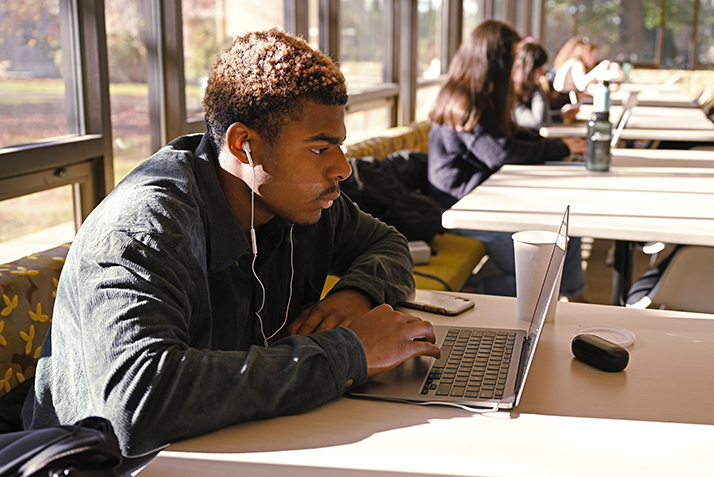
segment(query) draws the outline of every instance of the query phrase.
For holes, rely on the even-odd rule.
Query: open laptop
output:
[[[623,109],[617,124],[616,124],[614,132],[611,139],[611,148],[615,148],[617,146],[620,137],[634,109],[638,102],[638,92],[631,92],[622,103]]]
[[[557,299],[558,293],[555,288],[563,268],[567,244],[569,213],[569,205],[564,212],[558,234],[563,237],[553,246],[528,331],[517,329],[500,329],[439,325],[434,326],[437,344],[442,350],[442,358],[419,357],[406,361],[390,371],[373,376],[364,384],[350,391],[353,396],[414,403],[452,405],[477,410],[512,409],[518,405],[545,321],[548,309],[552,299]],[[487,348],[498,351],[502,356],[494,358],[487,356]],[[556,247],[561,249],[563,253],[556,253]],[[461,358],[461,365],[455,362]]]

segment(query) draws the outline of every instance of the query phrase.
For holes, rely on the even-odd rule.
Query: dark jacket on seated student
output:
[[[530,130],[521,129],[513,135],[507,135],[499,125],[492,109],[487,109],[481,113],[478,121],[471,130],[456,130],[444,124],[432,123],[429,135],[429,153],[428,172],[430,187],[430,194],[444,209],[449,208],[505,164],[541,164],[547,161],[559,161],[571,154],[568,146],[560,140],[545,138]]]

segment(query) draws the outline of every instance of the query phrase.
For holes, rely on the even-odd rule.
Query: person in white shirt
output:
[[[556,72],[553,81],[553,87],[555,91],[566,93],[573,91],[577,93],[586,93],[588,86],[601,80],[613,81],[622,75],[620,65],[607,59],[597,62],[598,48],[591,43],[587,37],[575,37],[571,38],[560,50],[554,61],[554,68]]]

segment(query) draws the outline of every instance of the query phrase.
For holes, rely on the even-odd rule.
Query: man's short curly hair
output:
[[[347,99],[345,79],[337,66],[329,57],[318,51],[313,50],[304,39],[294,37],[275,29],[266,31],[249,33],[236,39],[232,45],[223,52],[211,70],[203,101],[206,122],[214,144],[218,148],[223,146],[227,129],[233,123],[240,122],[255,130],[271,144],[278,138],[283,124],[300,118],[305,100],[311,100],[327,105],[346,105]]]

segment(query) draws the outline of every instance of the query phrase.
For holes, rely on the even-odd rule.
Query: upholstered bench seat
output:
[[[0,265],[0,398],[17,385],[34,376],[35,368],[43,340],[50,325],[58,281],[70,244],[65,244],[46,251],[32,254],[9,263]]]
[[[486,248],[483,242],[468,237],[447,232],[436,235],[430,244],[433,254],[428,264],[414,266],[414,276],[417,288],[447,291],[458,291],[466,283],[473,271],[477,267],[487,254]]]

